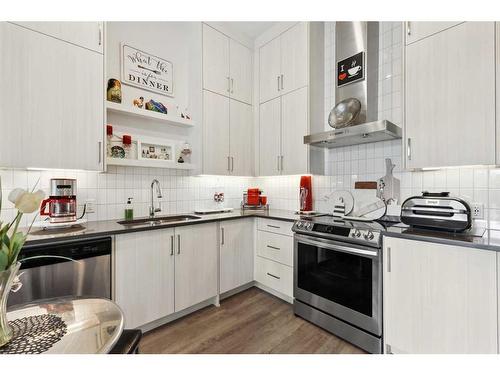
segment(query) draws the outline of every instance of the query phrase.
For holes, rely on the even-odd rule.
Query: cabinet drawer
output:
[[[291,297],[293,296],[293,272],[291,267],[257,256],[256,259],[256,280],[262,284],[268,287]]]
[[[289,266],[293,266],[293,237],[258,230],[257,233],[257,254],[262,257],[270,259]]]
[[[260,218],[258,218],[257,223],[257,229],[260,230],[276,233],[291,236],[294,234],[291,230],[293,223],[279,220]]]

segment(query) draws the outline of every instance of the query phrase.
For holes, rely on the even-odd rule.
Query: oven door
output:
[[[294,234],[294,298],[342,320],[378,336],[382,333],[381,322],[382,306],[381,297],[382,291],[381,258],[379,249],[360,246],[314,237]]]

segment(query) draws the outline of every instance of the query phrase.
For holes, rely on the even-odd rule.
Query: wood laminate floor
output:
[[[220,354],[283,353],[289,354],[306,353],[364,353],[362,350],[293,314],[291,305],[257,288],[253,287],[222,301],[220,307],[210,306],[175,321],[167,324],[145,334],[140,345],[140,353],[216,353]]]

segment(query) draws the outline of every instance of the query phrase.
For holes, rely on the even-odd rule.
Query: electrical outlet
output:
[[[481,203],[473,203],[471,208],[472,210],[472,217],[475,219],[484,219],[484,205]]]
[[[85,201],[86,207],[86,213],[95,213],[95,199],[89,199]]]

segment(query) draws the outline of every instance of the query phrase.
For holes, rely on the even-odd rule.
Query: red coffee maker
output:
[[[300,182],[299,201],[300,207],[300,211],[305,213],[314,211],[313,210],[312,187],[312,176],[301,176]]]
[[[40,209],[40,216],[49,216],[49,222],[54,223],[77,221],[76,183],[76,179],[50,179],[50,193],[49,198],[42,201]]]

